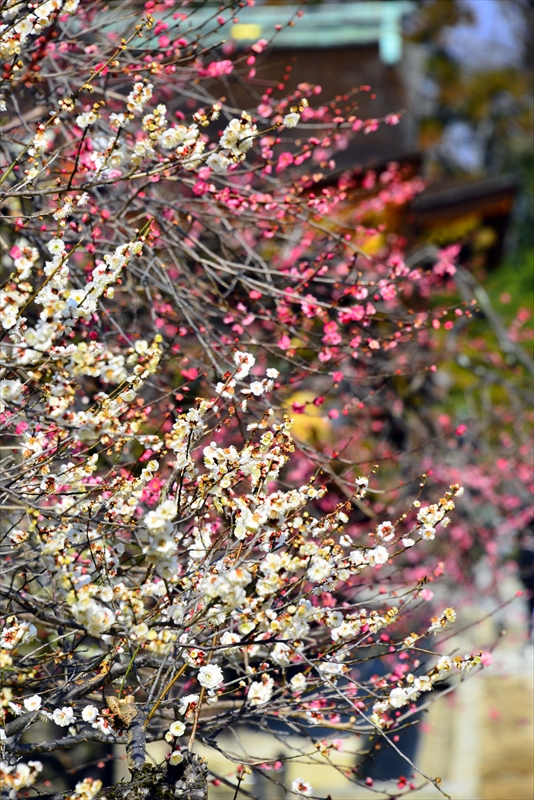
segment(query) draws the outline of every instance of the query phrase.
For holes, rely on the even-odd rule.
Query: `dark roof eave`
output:
[[[415,211],[424,211],[455,206],[461,203],[483,199],[488,199],[492,196],[515,194],[520,185],[520,178],[515,175],[506,175],[497,177],[485,179],[474,182],[467,182],[445,189],[434,188],[430,187],[410,203],[410,207]]]

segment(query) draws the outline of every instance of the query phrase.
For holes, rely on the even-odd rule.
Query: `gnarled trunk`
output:
[[[131,772],[131,777],[129,781],[123,781],[111,788],[102,789],[101,795],[109,800],[207,800],[208,796],[207,773],[207,767],[200,756],[185,750],[183,762],[175,767],[165,763],[157,766],[146,764],[139,768],[134,768]]]

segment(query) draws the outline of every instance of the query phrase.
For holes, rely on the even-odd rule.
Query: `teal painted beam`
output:
[[[402,56],[402,18],[416,8],[417,3],[412,0],[389,0],[385,2],[368,2],[328,3],[303,7],[303,16],[295,20],[294,26],[276,32],[275,26],[286,22],[293,17],[298,9],[297,5],[268,6],[262,5],[240,9],[227,23],[208,33],[202,40],[203,46],[212,46],[223,40],[232,40],[238,45],[248,45],[262,38],[269,40],[276,33],[272,46],[278,49],[327,48],[378,43],[380,58],[384,64],[396,64]],[[170,13],[163,17],[171,25],[171,34],[192,39],[203,32],[203,27],[209,28],[209,20],[217,11],[217,6],[207,4],[195,10],[186,8],[191,15],[190,19],[179,23],[173,21]],[[129,26],[122,20],[116,20],[101,27],[124,36]],[[157,39],[147,42],[150,46],[157,47]],[[227,18],[228,10],[220,14]],[[155,14],[156,20],[164,16]]]

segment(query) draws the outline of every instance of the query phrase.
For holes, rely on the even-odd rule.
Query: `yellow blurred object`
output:
[[[303,442],[317,446],[325,442],[330,440],[332,431],[330,422],[324,415],[324,411],[312,403],[316,396],[313,392],[307,391],[301,391],[294,394],[287,400],[285,406],[287,415],[293,422],[291,430],[293,436]],[[296,403],[302,405],[306,405],[304,413],[297,413],[292,410],[292,406]]]
[[[252,23],[241,23],[232,25],[231,32],[232,38],[238,41],[245,40],[256,40],[261,36],[262,30],[260,25]]]
[[[490,248],[497,244],[498,238],[496,231],[491,226],[484,226],[474,233],[473,246],[477,251],[482,251]]]
[[[480,215],[476,214],[468,214],[457,218],[445,224],[429,228],[423,236],[426,241],[440,245],[444,245],[457,242],[465,237],[481,225],[482,219]]]
[[[364,252],[369,255],[375,255],[381,251],[386,245],[386,241],[383,233],[377,233],[370,236],[366,237],[358,241],[358,247]]]

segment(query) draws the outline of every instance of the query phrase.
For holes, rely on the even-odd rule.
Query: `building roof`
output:
[[[504,175],[476,180],[457,179],[449,185],[438,182],[430,186],[410,203],[411,207],[417,214],[420,220],[431,220],[436,215],[441,217],[445,215],[456,216],[461,213],[493,210],[496,213],[509,213],[513,204],[513,198],[519,187],[520,183],[517,175]]]
[[[402,56],[402,17],[416,9],[417,3],[412,0],[372,1],[362,0],[358,2],[329,2],[312,5],[293,4],[289,5],[271,5],[259,4],[242,8],[222,25],[215,23],[216,30],[206,34],[212,21],[217,16],[219,7],[209,2],[198,8],[191,8],[187,19],[180,22],[179,34],[188,38],[202,35],[202,46],[212,46],[225,40],[231,40],[239,45],[248,45],[262,39],[272,40],[271,47],[278,49],[321,48],[344,47],[354,45],[378,44],[381,61],[386,64],[396,64]],[[124,35],[126,28],[126,21],[116,19],[102,28]],[[157,46],[157,41],[152,40],[148,46]],[[159,19],[162,15],[155,13],[155,20]],[[288,20],[293,20],[294,24],[287,26]],[[226,9],[220,16],[227,17]],[[164,20],[169,21],[168,12]],[[282,26],[280,30],[276,30],[277,25]]]

